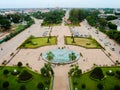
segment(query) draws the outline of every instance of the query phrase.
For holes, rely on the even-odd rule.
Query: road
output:
[[[4,57],[9,55],[17,49],[30,35],[34,35],[40,31],[40,21],[36,19],[33,20],[35,20],[35,24],[30,27],[19,34],[13,38],[8,41],[1,44],[0,47],[0,61],[5,59],[4,58]]]
[[[48,27],[41,27],[40,25],[42,21],[35,19],[35,24],[30,27],[19,34],[10,40],[2,44],[1,44],[0,48],[2,48],[4,49],[0,51],[0,61],[3,61],[5,57],[9,55],[17,49],[21,44],[22,43],[31,35],[38,36],[47,36],[49,34],[50,28]],[[89,67],[90,69],[90,66],[93,66],[93,62],[94,63],[107,64],[108,64],[109,61],[111,65],[112,64],[111,62],[101,50],[97,50],[91,49],[93,50],[87,50],[83,48],[74,46],[69,46],[69,48],[70,48],[80,51],[78,52],[82,52],[84,57],[86,61],[79,60],[78,62],[82,69],[85,68],[85,69]],[[67,65],[63,66],[57,66],[54,68],[55,76],[54,81],[54,85],[53,89],[56,90],[69,90],[68,73],[67,73],[70,67],[68,66],[70,65]],[[107,37],[106,39],[106,35],[102,34],[104,33],[99,32],[99,34],[96,34],[96,29],[92,27],[90,27],[86,21],[84,21],[81,23],[81,27],[76,27],[75,26],[74,31],[78,32],[83,35],[90,35],[97,40],[100,44],[104,46],[104,42],[99,40],[101,37],[102,39],[110,42],[111,44],[115,44],[114,43],[113,41],[109,41],[110,39]],[[58,36],[58,42],[56,48],[61,47],[67,46],[66,47],[68,48],[68,45],[65,45],[64,42],[64,36],[70,36],[71,34],[68,26],[66,26],[65,27],[64,22],[60,25],[62,26],[57,26],[53,27],[52,32],[52,36]],[[47,47],[41,48],[39,48],[38,53],[37,50],[31,50],[31,48],[29,53],[26,50],[20,53],[22,53],[21,59],[24,56],[23,62],[29,60],[30,58],[32,63],[30,64],[33,65],[33,67],[38,66],[36,69],[38,69],[43,65],[36,65],[42,63],[38,63],[36,55],[37,56],[39,56],[40,51],[47,50]],[[109,52],[118,54],[117,50],[113,51],[112,51],[108,48],[110,47],[105,47],[107,50],[108,52],[109,50],[111,51]],[[15,60],[10,61],[12,62],[16,62],[17,61],[16,59],[20,59],[20,58],[16,57],[15,56]],[[67,19],[69,14],[69,12],[67,12],[65,16]],[[120,50],[120,48],[116,43],[116,49]],[[49,49],[54,47],[55,49],[55,46],[49,46],[48,45]],[[28,54],[34,55],[31,57],[33,57],[32,60],[31,58]],[[95,56],[95,53],[98,53],[99,55]],[[104,57],[102,58],[98,56],[100,55]],[[33,59],[34,57],[35,61],[33,63]],[[104,62],[102,60],[106,61],[106,63],[102,63]],[[25,51],[27,52],[25,55],[23,53],[25,53]],[[87,29],[90,28],[92,29]],[[92,55],[90,54],[93,53]],[[35,51],[36,53],[34,53]],[[26,56],[28,55],[28,57]],[[100,58],[100,60],[98,59]],[[30,61],[28,62],[30,63]],[[41,62],[43,62],[42,60]],[[88,67],[86,67],[87,65]],[[19,57],[19,54],[18,55]]]
[[[106,35],[103,33],[99,31],[95,28],[90,26],[85,19],[84,21],[80,23],[82,25],[79,27],[74,27],[72,30],[73,33],[76,33],[74,34],[75,36],[78,32],[78,36],[84,36],[82,37],[91,36],[99,42],[107,51],[107,52],[111,53],[117,57],[118,58],[120,58],[120,52],[119,54],[120,49],[120,45],[115,42],[115,41],[111,39]],[[113,47],[115,50],[112,50]],[[97,33],[98,31],[98,35]]]
[[[99,31],[98,30],[98,34],[96,33],[97,29],[88,25],[87,21],[86,20],[82,22],[81,25],[84,26],[85,29],[84,30],[85,33],[90,35],[94,38],[105,48],[108,53],[110,53],[116,57],[116,59],[120,59],[120,52],[119,54],[120,49],[120,45],[118,45],[115,41],[111,39],[106,35],[103,33]],[[112,48],[115,48],[115,50],[112,50]],[[89,29],[88,30],[88,28],[89,28]]]

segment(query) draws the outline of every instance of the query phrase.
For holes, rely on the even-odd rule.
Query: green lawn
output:
[[[75,42],[76,43],[71,42],[74,40],[69,36],[66,36],[65,39],[65,43],[68,45],[73,45],[80,46],[86,48],[98,48],[96,49],[102,48],[100,44],[94,39],[90,38],[84,38],[76,37],[74,38]]]
[[[16,26],[16,28],[11,32],[15,32],[18,31],[22,29],[24,29],[24,25],[20,25],[22,24]]]
[[[103,72],[106,77],[106,78],[100,81],[98,80],[94,80],[90,78],[90,72],[84,73],[86,74],[83,74],[79,77],[71,77],[70,79],[72,82],[70,82],[72,85],[72,89],[70,90],[75,90],[75,87],[80,89],[77,90],[98,90],[97,85],[97,84],[102,83],[104,88],[101,90],[115,90],[114,87],[115,85],[119,85],[120,87],[120,78],[119,80],[116,76],[116,71],[119,70],[120,70],[120,67],[102,67]],[[105,73],[109,70],[112,70],[113,71],[115,75],[114,76],[110,76]],[[73,85],[73,81],[74,80],[76,79],[77,83],[76,85]],[[81,87],[83,83],[84,84],[86,85],[86,88],[84,89]]]
[[[53,36],[52,35],[50,39],[49,40],[49,44],[48,41],[48,37],[32,37],[34,38],[29,37],[21,46],[21,48],[37,48],[43,46],[52,45],[56,45],[57,43],[57,37]]]
[[[41,75],[30,70],[24,67],[12,67],[8,66],[2,67],[1,65],[0,70],[0,90],[20,90],[20,86],[23,85],[25,85],[26,89],[27,90],[38,90],[37,86],[39,82],[41,82],[45,85],[44,86],[48,88],[48,90],[50,90],[50,86],[51,88],[50,84],[47,84],[46,82],[46,78]],[[30,73],[32,74],[32,79],[31,79],[27,81],[21,82],[18,81],[18,75],[20,74],[16,75],[12,75],[11,72],[15,69],[19,71],[20,71],[20,73],[24,70],[26,70]],[[4,89],[2,86],[2,85],[4,81],[8,81],[9,82],[9,86],[8,89]],[[3,72],[3,71],[7,69],[9,71],[8,75],[4,75]],[[49,78],[50,81],[53,79]]]

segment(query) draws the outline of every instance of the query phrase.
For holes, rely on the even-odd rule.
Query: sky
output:
[[[0,0],[0,8],[42,8],[57,7],[73,7],[88,8],[120,8],[120,0]]]

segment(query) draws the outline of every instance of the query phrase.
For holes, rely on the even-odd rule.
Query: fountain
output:
[[[43,59],[47,61],[48,62],[49,62],[57,64],[65,64],[74,62],[78,60],[80,56],[79,53],[78,53],[75,51],[69,49],[61,48],[63,49],[58,48],[58,49],[49,50],[46,52],[42,53],[42,55]]]

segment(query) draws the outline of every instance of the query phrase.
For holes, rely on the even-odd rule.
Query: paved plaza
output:
[[[42,53],[47,51],[51,49],[55,49],[59,47],[64,47],[68,49],[70,49],[82,54],[83,57],[80,57],[78,61],[73,63],[72,64],[78,64],[80,68],[84,72],[85,72],[92,69],[94,65],[101,66],[110,66],[115,64],[113,63],[117,60],[120,61],[120,54],[118,53],[120,50],[120,46],[114,42],[115,41],[109,39],[107,36],[100,32],[98,33],[100,34],[96,34],[96,29],[92,27],[89,26],[86,21],[84,21],[80,24],[79,28],[78,26],[73,28],[73,32],[79,36],[91,36],[97,40],[106,50],[104,51],[101,49],[89,49],[83,48],[79,46],[65,45],[64,40],[64,36],[71,36],[71,33],[69,27],[64,25],[64,21],[60,26],[53,26],[51,35],[54,36],[58,36],[57,41],[57,45],[47,46],[42,47],[35,49],[20,49],[18,53],[12,59],[7,65],[8,65],[12,66],[17,64],[20,60],[23,64],[24,65],[29,64],[30,68],[34,71],[40,72],[40,68],[43,67],[44,63],[46,63],[42,58],[40,55]],[[50,31],[49,27],[41,27],[40,25],[42,21],[40,20],[36,20],[35,18],[35,24],[10,40],[0,45],[0,48],[4,48],[2,49],[4,50],[0,51],[0,62],[1,64],[4,60],[8,60],[11,58],[10,54],[13,53],[15,54],[17,52],[17,48],[31,35],[33,35],[37,37],[48,36]],[[68,73],[71,64],[63,65],[58,66],[56,65],[52,65],[53,69],[55,73],[53,90],[69,90]],[[105,46],[105,42],[110,42],[111,44],[111,46]],[[110,48],[114,46],[117,49],[114,51],[113,52]],[[109,52],[111,55],[109,58],[107,55]],[[100,40],[101,38],[102,40],[102,41]],[[67,14],[66,17],[67,19]]]

